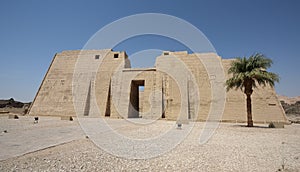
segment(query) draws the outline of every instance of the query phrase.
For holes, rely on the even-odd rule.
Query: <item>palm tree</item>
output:
[[[279,76],[274,73],[265,71],[273,64],[272,60],[266,57],[262,54],[256,53],[248,58],[244,57],[242,58],[238,58],[232,62],[227,74],[232,74],[232,77],[227,80],[226,83],[227,91],[233,88],[237,89],[239,88],[246,94],[247,100],[247,121],[248,127],[253,127],[252,112],[251,96],[253,92],[253,88],[257,88],[257,84],[264,86],[269,85],[272,87],[274,87],[275,82],[279,82]]]

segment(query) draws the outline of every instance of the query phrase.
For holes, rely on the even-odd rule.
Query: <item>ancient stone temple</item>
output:
[[[238,122],[243,122],[247,120],[245,96],[241,90],[232,90],[226,93],[224,84],[228,76],[227,71],[233,59],[223,59],[214,53],[199,53],[189,54],[185,51],[181,52],[172,52],[166,51],[160,56],[156,58],[155,68],[131,68],[130,62],[125,52],[115,52],[109,49],[104,50],[84,50],[64,51],[55,55],[50,66],[30,108],[29,115],[40,116],[66,116],[89,117],[126,118],[141,118],[175,120],[182,119],[186,120],[194,119],[198,121],[205,120],[214,120]],[[254,92],[252,96],[253,120],[256,122],[266,122],[275,121],[286,122],[287,120],[284,112],[273,88],[267,87],[258,87]]]

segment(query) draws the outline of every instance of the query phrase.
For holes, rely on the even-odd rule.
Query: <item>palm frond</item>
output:
[[[238,88],[242,89],[246,85],[245,82],[246,82],[250,83],[255,89],[257,87],[256,84],[264,86],[269,85],[272,87],[274,87],[275,82],[279,82],[279,76],[276,74],[271,72],[267,72],[266,69],[270,67],[271,67],[272,63],[273,63],[271,59],[268,58],[264,55],[259,53],[255,53],[248,58],[244,57],[241,58],[239,57],[231,63],[231,65],[228,71],[228,74],[232,74],[232,77],[230,78],[226,81],[227,91],[228,91],[233,88],[237,89]]]

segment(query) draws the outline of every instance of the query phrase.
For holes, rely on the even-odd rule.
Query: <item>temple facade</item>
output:
[[[229,77],[227,72],[233,59],[223,59],[215,53],[197,53],[189,54],[185,51],[179,52],[164,51],[161,55],[156,58],[156,62],[154,68],[131,68],[130,62],[125,52],[115,52],[109,49],[103,50],[84,50],[64,51],[55,55],[30,108],[29,115],[38,116],[68,116],[87,117],[130,118],[164,119],[169,120],[195,120],[200,121],[211,120],[237,122],[243,122],[247,121],[246,100],[244,93],[240,90],[231,90],[226,93],[225,82]],[[268,86],[255,88],[252,97],[252,110],[254,122],[287,122],[287,118],[281,105],[273,88]]]

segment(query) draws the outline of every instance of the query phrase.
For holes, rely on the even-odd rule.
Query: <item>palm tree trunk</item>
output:
[[[251,95],[252,94],[247,94],[247,121],[248,125],[246,126],[250,127],[253,127],[252,112],[251,96]]]

